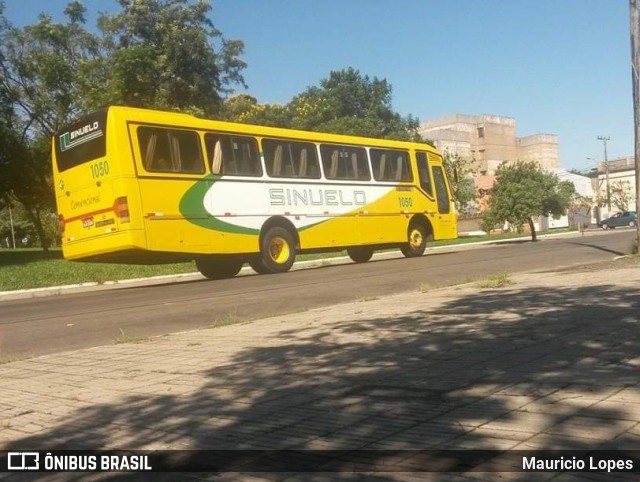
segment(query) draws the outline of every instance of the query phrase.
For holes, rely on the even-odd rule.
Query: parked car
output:
[[[632,227],[636,226],[637,220],[637,216],[635,211],[622,211],[624,212],[619,212],[610,217],[599,222],[598,226],[603,229],[612,229],[616,227],[627,226]]]

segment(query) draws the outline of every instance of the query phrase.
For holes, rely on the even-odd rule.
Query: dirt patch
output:
[[[588,272],[612,269],[631,269],[640,267],[640,256],[636,255],[631,256],[627,256],[616,259],[594,263],[584,264],[567,267],[554,270],[546,271],[547,272],[565,273]]]

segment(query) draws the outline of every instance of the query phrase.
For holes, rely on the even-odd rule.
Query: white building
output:
[[[555,173],[559,177],[561,181],[568,181],[572,182],[578,195],[587,199],[593,200],[594,192],[591,178],[573,173],[561,168],[548,168],[547,171]],[[558,219],[553,219],[553,217],[546,217],[542,219],[543,228],[552,229],[556,228],[569,227],[570,223],[570,217],[576,218],[576,221],[580,224],[594,222],[593,218],[594,214],[592,209],[584,209],[575,211],[562,216]]]
[[[598,163],[598,177],[593,179],[594,183],[594,201],[596,205],[600,205],[599,212],[599,220],[604,219],[619,211],[628,210],[636,210],[635,185],[635,158],[631,155],[630,157],[618,158]]]

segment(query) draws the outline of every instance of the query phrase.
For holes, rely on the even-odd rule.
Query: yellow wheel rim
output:
[[[423,237],[422,232],[418,229],[414,229],[410,232],[409,239],[409,243],[412,248],[418,248],[422,245],[423,241]]]
[[[290,256],[290,248],[287,242],[284,238],[280,237],[274,237],[271,241],[269,245],[269,253],[272,260],[276,263],[281,264],[286,263]]]

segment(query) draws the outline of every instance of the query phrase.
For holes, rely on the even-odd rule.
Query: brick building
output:
[[[457,114],[450,116],[432,119],[421,122],[419,132],[426,138],[432,140],[441,152],[449,151],[462,157],[474,160],[473,170],[480,174],[492,174],[503,161],[512,162],[518,160],[536,160],[543,168],[559,168],[559,159],[558,136],[550,134],[539,134],[523,137],[516,137],[516,123],[514,118],[490,115],[481,115],[477,116]]]

